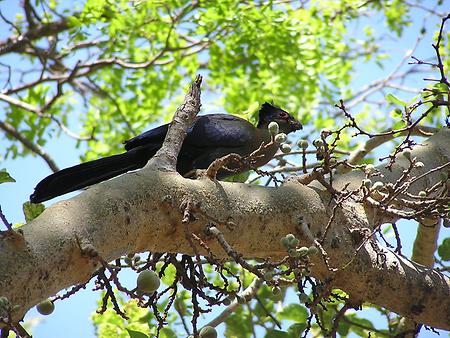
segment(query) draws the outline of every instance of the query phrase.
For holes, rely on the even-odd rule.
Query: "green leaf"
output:
[[[26,222],[30,222],[31,221],[37,217],[45,210],[45,206],[41,203],[37,204],[32,203],[28,201],[23,204],[23,211],[25,218]]]
[[[264,337],[267,338],[291,338],[291,335],[288,333],[284,331],[274,330],[269,330]]]
[[[175,282],[176,273],[176,269],[174,265],[170,264],[165,268],[164,273],[161,279],[164,284],[169,285],[173,284],[174,280]]]
[[[433,88],[440,91],[444,93],[447,93],[449,89],[447,85],[444,83],[437,83],[433,85]]]
[[[338,325],[338,327],[337,332],[338,332],[340,336],[347,336],[349,334],[350,328],[350,324],[343,321],[340,321]]]
[[[238,182],[242,183],[246,181],[250,175],[250,171],[249,171],[242,173],[233,175],[226,178],[225,181],[230,182]]]
[[[177,338],[177,336],[175,332],[174,331],[167,327],[161,329],[159,337],[162,338]]]
[[[401,109],[400,108],[396,108],[389,112],[389,114],[390,116],[395,119],[399,119],[401,118],[403,114]]]
[[[0,185],[1,183],[12,182],[16,182],[16,180],[10,176],[10,175],[4,168],[0,170]]]
[[[387,101],[392,103],[395,104],[402,106],[407,106],[407,103],[401,100],[392,94],[390,93],[385,96],[385,97]]]
[[[149,336],[148,335],[138,331],[133,330],[126,328],[128,329],[126,329],[130,337],[131,338],[149,338]]]
[[[253,323],[252,319],[243,311],[242,307],[239,307],[236,312],[229,316],[225,321],[226,325],[225,330],[225,337],[251,337],[252,333]]]
[[[291,325],[288,329],[289,334],[293,337],[299,337],[304,330],[305,330],[307,325],[306,322],[304,323],[298,323]]]
[[[450,237],[445,239],[444,239],[443,243],[438,247],[438,253],[442,260],[446,261],[450,261]]]
[[[74,27],[81,27],[83,23],[77,17],[73,16],[68,16],[67,19],[69,26]]]
[[[374,328],[373,324],[370,320],[363,318],[358,317],[356,314],[350,314],[346,316],[351,322],[356,324],[358,325],[352,325],[350,326],[350,330],[361,336],[367,336],[370,331]]]
[[[308,312],[305,307],[302,306],[298,304],[293,303],[286,306],[280,311],[277,314],[278,319],[283,320],[292,320],[299,323],[305,322],[308,316]]]

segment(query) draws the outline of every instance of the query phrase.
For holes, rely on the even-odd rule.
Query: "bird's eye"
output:
[[[287,118],[288,117],[288,113],[286,112],[280,112],[279,115],[279,117],[283,118]]]

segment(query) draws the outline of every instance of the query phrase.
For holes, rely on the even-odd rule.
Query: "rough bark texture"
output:
[[[153,169],[164,171],[176,171],[177,158],[187,133],[187,129],[191,126],[200,109],[201,104],[200,101],[202,76],[198,75],[190,87],[185,97],[184,102],[177,110],[168,130],[166,137],[162,146],[147,164],[153,166]]]
[[[24,240],[0,239],[0,295],[8,298],[12,304],[21,306],[13,315],[16,320],[38,302],[64,288],[87,280],[98,266],[98,261],[83,254],[83,249],[95,249],[104,260],[109,261],[127,253],[143,251],[193,253],[185,237],[180,206],[187,197],[199,202],[201,211],[197,221],[189,223],[189,228],[201,236],[203,228],[208,221],[202,214],[221,221],[219,226],[230,244],[239,252],[248,257],[278,258],[287,255],[278,240],[287,233],[296,233],[306,243],[323,232],[332,212],[333,204],[329,202],[330,196],[325,189],[308,187],[292,181],[278,188],[251,186],[245,184],[218,182],[207,179],[193,180],[185,179],[176,173],[157,171],[150,166],[143,169],[94,186],[77,196],[49,207],[43,214],[22,228]],[[392,253],[372,240],[366,242],[355,257],[356,250],[373,224],[374,218],[383,218],[368,207],[352,202],[344,202],[336,214],[324,244],[332,267],[338,268],[338,272],[331,273],[320,258],[315,259],[314,275],[321,278],[332,277],[331,284],[349,293],[354,302],[367,301],[387,308],[413,320],[442,329],[450,329],[450,279],[442,274]],[[429,170],[450,160],[450,131],[442,130],[412,153],[426,165],[419,170]],[[361,177],[350,172],[338,180],[358,187]],[[392,173],[386,173],[384,180],[394,180],[401,174],[402,164],[400,160],[393,168]],[[417,183],[417,190],[424,185],[431,185],[439,180],[438,175],[429,175]],[[218,256],[225,255],[222,249],[212,240],[205,239]],[[234,228],[227,227],[231,220]]]

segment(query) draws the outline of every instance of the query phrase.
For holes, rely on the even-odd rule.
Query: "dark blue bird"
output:
[[[236,116],[225,114],[214,114],[198,116],[188,131],[177,160],[177,170],[180,174],[185,175],[195,169],[206,169],[216,159],[231,153],[236,153],[242,156],[248,156],[264,142],[270,141],[270,134],[268,130],[268,124],[273,121],[278,123],[280,132],[287,133],[302,129],[301,124],[287,112],[268,103],[264,103],[259,111],[259,121],[256,127],[246,120]],[[169,123],[145,132],[125,142],[126,152],[73,166],[59,171],[48,176],[38,183],[34,192],[30,197],[31,202],[38,203],[103,181],[127,172],[144,167],[148,161],[160,148],[166,135]],[[254,166],[261,166],[267,163],[273,156],[277,150],[277,144],[264,150],[263,156],[259,157]],[[219,172],[219,179],[235,173]],[[239,168],[240,173],[250,168]]]

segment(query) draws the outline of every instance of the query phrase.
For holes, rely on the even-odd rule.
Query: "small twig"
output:
[[[269,311],[265,305],[256,294],[255,294],[253,298],[256,299],[256,300],[261,307],[265,313],[268,318],[269,316],[280,330],[282,328],[281,324],[272,312]]]
[[[314,243],[320,252],[324,261],[325,265],[327,268],[329,272],[336,272],[337,270],[336,268],[332,268],[329,263],[330,262],[330,258],[325,250],[319,241],[315,240]]]
[[[264,279],[256,277],[248,287],[238,295],[240,297],[248,301],[252,299],[264,282]],[[236,299],[223,311],[223,312],[207,324],[209,326],[215,327],[222,323],[225,319],[229,317],[240,305]]]
[[[121,310],[116,298],[113,290],[109,280],[106,276],[105,273],[105,269],[102,269],[98,271],[97,275],[101,281],[103,281],[102,285],[105,289],[106,293],[104,297],[103,298],[103,305],[101,311],[100,309],[101,312],[97,311],[98,313],[102,313],[106,310],[106,306],[108,298],[110,299],[113,305],[114,311],[124,319],[128,320],[129,319],[127,315]]]
[[[245,261],[226,240],[223,234],[217,227],[213,226],[208,226],[205,230],[207,234],[214,236],[227,254],[229,256],[235,260],[239,264],[244,268],[261,278],[264,278],[263,273]]]
[[[402,255],[401,250],[402,248],[400,236],[396,225],[397,224],[393,223],[391,224],[394,231],[397,245],[395,251],[397,253],[400,255]]]
[[[37,144],[32,142],[22,134],[13,126],[6,122],[0,121],[0,128],[12,137],[13,137],[23,144],[24,148],[25,147],[43,159],[47,164],[53,172],[59,171],[59,168],[55,162],[51,157],[42,147]]]
[[[439,48],[440,48],[440,44],[442,40],[444,26],[446,21],[450,19],[450,14],[448,14],[444,19],[443,17],[441,24],[439,33],[436,45],[432,45],[436,52],[436,54],[438,61],[437,67],[439,68],[441,76],[440,82],[446,84],[450,88],[450,84],[447,79],[445,72],[444,67],[440,53]]]
[[[321,168],[317,168],[311,172],[296,177],[296,180],[300,183],[304,185],[308,185],[310,183],[315,180],[318,180],[319,177],[323,177],[323,176],[325,173],[323,169]]]
[[[333,323],[331,334],[332,337],[334,338],[337,336],[337,332],[339,324],[339,323],[341,320],[345,315],[346,311],[350,309],[351,307],[349,302],[345,302],[345,303],[338,312],[334,318]]]
[[[0,218],[6,227],[8,232],[13,231],[12,224],[9,222],[8,221],[2,210],[1,205],[0,206]]]

